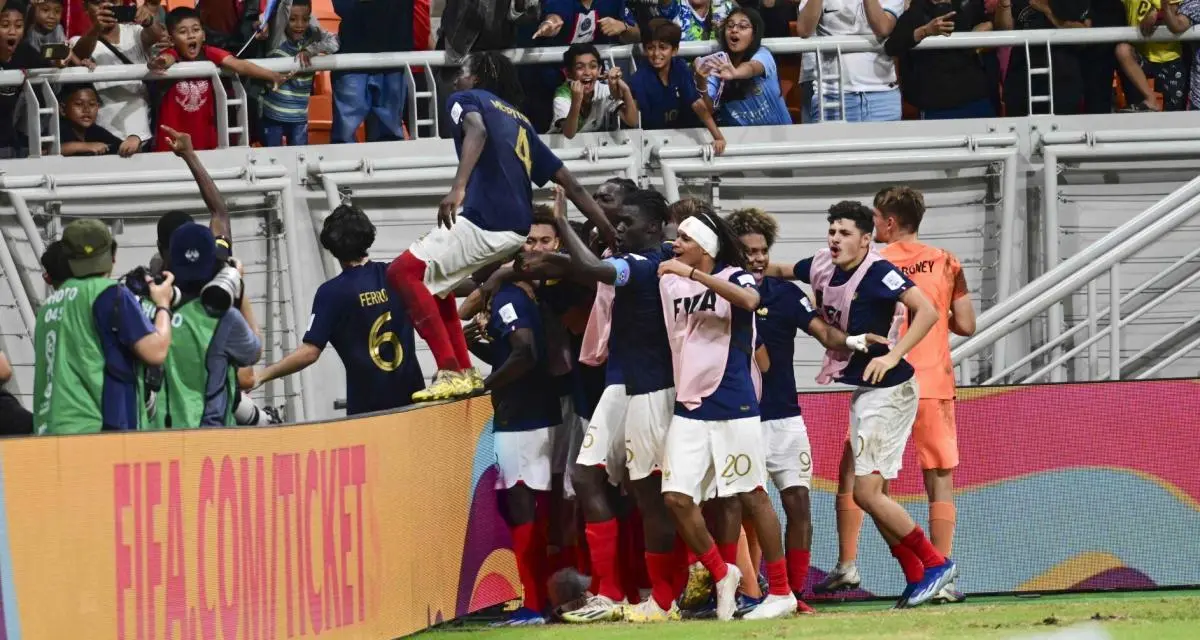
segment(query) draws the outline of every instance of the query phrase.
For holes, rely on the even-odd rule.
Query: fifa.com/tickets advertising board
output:
[[[0,442],[0,637],[157,639],[393,638],[518,596],[519,585],[507,530],[498,516],[487,397],[393,414],[302,426],[14,439]],[[956,474],[958,526],[953,553],[963,571],[958,586],[968,592],[1040,591],[1200,584],[1200,478],[1193,472],[1200,439],[1200,386],[1196,381],[1157,381],[963,389],[957,407],[961,464]],[[837,463],[847,426],[849,393],[801,395],[817,472],[814,490],[814,582],[836,561],[834,499]],[[866,527],[859,555],[863,596],[896,595],[902,587],[894,562],[876,532]],[[892,491],[923,526],[928,512],[912,446]]]

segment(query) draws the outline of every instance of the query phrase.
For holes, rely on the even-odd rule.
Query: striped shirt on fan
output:
[[[308,121],[308,108],[314,82],[314,73],[297,73],[287,81],[274,90],[268,90],[262,98],[263,116],[267,120],[284,123],[303,123]],[[305,41],[284,40],[268,57],[295,58],[304,47]]]

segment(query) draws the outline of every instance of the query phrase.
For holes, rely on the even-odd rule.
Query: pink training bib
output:
[[[874,262],[884,259],[872,248],[846,283],[835,286],[829,285],[837,269],[832,260],[831,253],[828,248],[818,251],[813,257],[810,269],[810,283],[817,295],[823,319],[828,323],[848,332],[851,305],[858,287]],[[850,360],[852,352],[827,350],[816,379],[819,384],[828,384],[838,378]],[[890,342],[894,344],[899,327],[899,321],[903,319],[906,309],[903,304],[897,303],[897,316],[893,318],[888,337]]]

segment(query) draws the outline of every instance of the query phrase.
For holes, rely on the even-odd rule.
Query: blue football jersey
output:
[[[487,133],[487,140],[481,155],[469,178],[460,215],[483,229],[491,231],[508,231],[527,234],[532,221],[532,184],[545,185],[563,164],[538,136],[527,117],[511,105],[485,90],[473,89],[451,94],[447,103],[457,152],[461,158],[465,119],[469,113],[477,113],[482,117]]]

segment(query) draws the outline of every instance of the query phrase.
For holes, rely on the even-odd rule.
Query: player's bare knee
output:
[[[811,512],[809,491],[807,487],[799,486],[795,487],[789,487],[780,493],[781,500],[785,515],[788,517],[789,521],[811,521]]]
[[[873,513],[879,502],[884,496],[882,485],[878,483],[868,482],[856,482],[853,491],[853,496],[856,504],[864,511],[868,513]]]
[[[696,504],[692,497],[688,495],[678,492],[670,491],[662,494],[664,504],[669,511],[677,517],[695,508]]]

